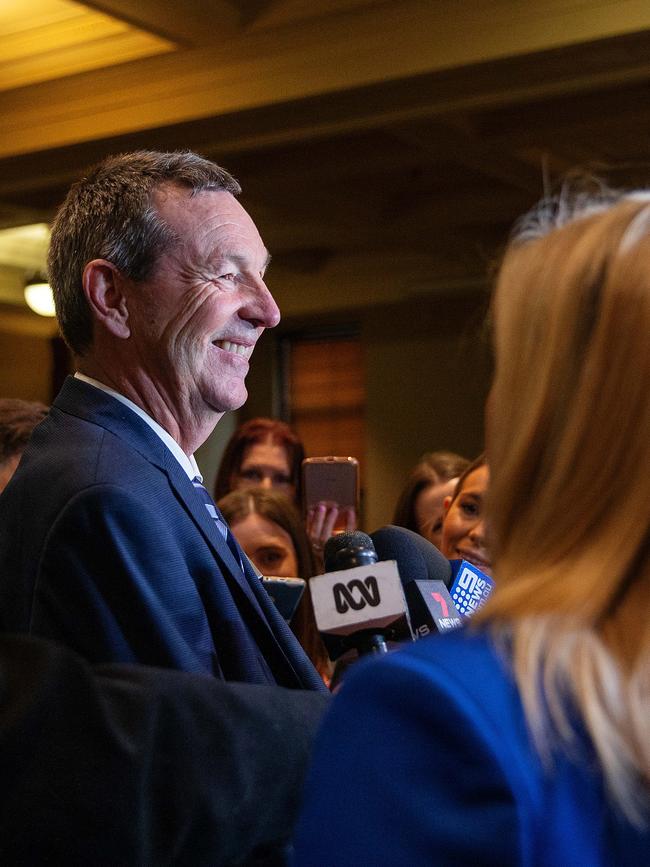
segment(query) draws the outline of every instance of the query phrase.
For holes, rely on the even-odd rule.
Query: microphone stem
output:
[[[388,647],[385,638],[382,634],[371,634],[373,635],[366,636],[358,643],[357,648],[359,655],[376,654],[384,654],[388,653]]]

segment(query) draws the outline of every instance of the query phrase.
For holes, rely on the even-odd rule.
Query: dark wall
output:
[[[487,301],[485,294],[456,298],[417,299],[369,311],[363,316],[362,336],[366,351],[367,381],[367,407],[366,526],[371,529],[390,521],[396,500],[408,473],[425,451],[448,449],[472,458],[484,448],[483,409],[489,387],[491,365],[484,324]]]

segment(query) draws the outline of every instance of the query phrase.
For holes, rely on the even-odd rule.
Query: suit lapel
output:
[[[83,381],[67,376],[61,391],[54,402],[56,408],[104,428],[126,442],[166,475],[169,483],[177,498],[193,521],[220,564],[225,574],[236,582],[257,614],[266,624],[266,618],[249,583],[250,578],[243,576],[242,570],[195,490],[191,481],[169,449],[147,423],[128,407],[110,395]]]
[[[164,469],[166,473],[171,487],[190,515],[207,543],[226,569],[238,582],[252,603],[256,605],[256,601],[244,576],[240,565],[235,558],[227,543],[223,538],[217,527],[191,482],[172,454],[168,452],[169,458]]]
[[[193,485],[171,453],[167,450],[169,456],[167,472],[170,484],[191,515],[201,533],[223,565],[223,576],[237,604],[239,595],[243,594],[249,609],[249,616],[244,618],[258,646],[263,652],[262,657],[267,665],[272,665],[274,676],[281,685],[321,689],[322,682],[303,652],[242,552],[244,573],[195,490]],[[297,651],[295,660],[287,650],[293,643]]]

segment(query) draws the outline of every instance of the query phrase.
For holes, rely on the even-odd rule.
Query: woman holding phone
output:
[[[356,529],[356,503],[338,502],[336,496],[338,489],[336,485],[333,493],[327,486],[317,483],[325,481],[321,474],[318,480],[314,474],[324,469],[327,473],[333,466],[328,461],[338,461],[338,458],[309,459],[305,462],[305,452],[303,444],[296,432],[285,423],[277,419],[259,417],[248,420],[236,429],[226,445],[215,482],[214,499],[218,501],[233,491],[255,488],[278,492],[290,499],[297,508],[304,511],[306,530],[318,564],[322,570],[322,554],[325,543],[335,530],[339,521],[345,522],[338,529]],[[307,499],[303,504],[303,463],[308,463],[311,474],[305,481],[314,481],[324,497],[317,499]],[[358,493],[358,466],[355,466],[356,474],[351,485],[347,473],[342,479],[344,493],[351,489]],[[315,462],[325,462],[323,466],[316,466]]]
[[[383,660],[360,665],[343,685],[322,728],[296,842],[296,866],[371,864],[375,867],[419,864],[644,866],[650,862],[650,413],[650,195],[640,193],[580,200],[572,213],[566,197],[548,203],[524,222],[508,247],[497,282],[492,308],[496,369],[486,417],[490,487],[486,509],[496,590],[468,628],[420,642]]]

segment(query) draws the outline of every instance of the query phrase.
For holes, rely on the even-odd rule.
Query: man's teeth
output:
[[[215,345],[227,352],[231,352],[243,356],[247,356],[249,352],[249,347],[224,340],[220,341],[215,341]]]

